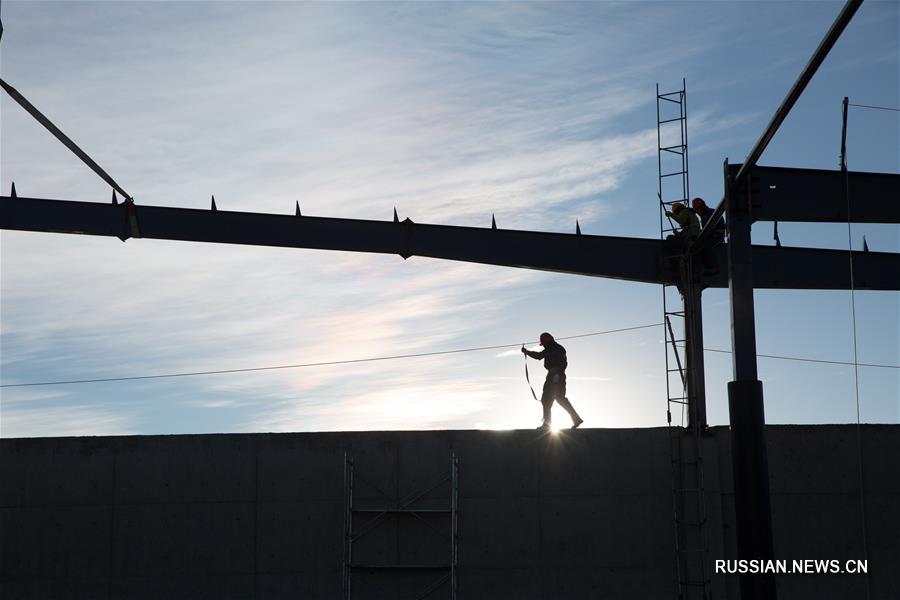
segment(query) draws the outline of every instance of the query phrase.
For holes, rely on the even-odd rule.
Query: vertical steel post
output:
[[[684,327],[688,397],[688,428],[702,430],[707,427],[705,388],[705,370],[703,348],[702,297],[702,287],[693,283],[688,283],[685,287],[684,303],[685,313]],[[686,259],[693,260],[693,256]]]
[[[456,600],[458,584],[457,579],[458,541],[458,518],[459,502],[458,498],[459,476],[459,460],[454,451],[451,451],[451,555],[450,592],[451,600]]]
[[[688,394],[688,427],[699,431],[707,427],[703,346],[702,297],[702,287],[693,281],[695,256],[688,253],[684,259],[692,262],[687,272],[692,281],[684,283],[685,295],[683,299],[685,312],[685,342]],[[683,77],[681,101],[683,156],[684,197],[686,205],[690,206],[691,199],[688,174],[688,148],[686,94],[686,81]]]
[[[764,430],[765,423],[762,384],[758,379],[756,359],[755,325],[751,252],[751,217],[749,207],[749,178],[745,179],[744,189],[737,189],[728,174],[728,165],[725,161],[725,182],[727,215],[729,230],[728,257],[734,380],[728,384],[738,559],[774,559],[767,457]],[[774,574],[740,574],[741,599],[746,600],[772,600],[776,598]]]
[[[353,525],[352,521],[353,491],[353,460],[352,456],[349,452],[345,451],[344,456],[344,532],[343,547],[344,553],[343,570],[343,597],[347,600],[352,599],[351,581],[352,545]]]

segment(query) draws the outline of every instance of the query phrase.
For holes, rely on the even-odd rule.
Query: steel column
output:
[[[701,430],[707,427],[707,421],[703,343],[702,304],[702,287],[695,284],[687,286],[684,297],[685,321],[685,349],[689,405],[688,418],[688,427],[692,429],[696,428]]]
[[[762,384],[758,379],[756,355],[753,276],[752,270],[751,223],[748,195],[744,190],[735,189],[735,184],[728,174],[727,160],[725,166],[725,180],[727,215],[730,233],[728,251],[734,381],[728,384],[729,408],[732,438],[732,454],[737,542],[739,560],[774,559],[767,457],[765,442],[765,423]],[[774,574],[745,574],[740,576],[741,599],[746,600],[773,600],[776,596]]]

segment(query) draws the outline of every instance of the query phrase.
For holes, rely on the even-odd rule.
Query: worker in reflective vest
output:
[[[572,429],[576,428],[584,422],[566,397],[566,375],[567,361],[565,348],[554,340],[551,334],[545,332],[540,335],[540,344],[544,349],[539,352],[529,351],[522,347],[522,351],[525,355],[538,360],[543,359],[547,374],[541,398],[543,409],[543,420],[539,429],[549,429],[551,425],[551,409],[554,401],[558,402],[568,413],[573,421]]]

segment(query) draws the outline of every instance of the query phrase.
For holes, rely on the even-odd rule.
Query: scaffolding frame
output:
[[[426,571],[441,573],[439,577],[414,598],[422,600],[448,583],[450,600],[457,600],[458,576],[457,570],[458,556],[458,512],[459,460],[454,452],[450,452],[450,468],[448,473],[428,487],[403,498],[393,498],[372,484],[367,482],[370,487],[378,492],[388,504],[373,508],[357,508],[354,504],[354,482],[358,476],[355,472],[355,463],[352,455],[348,450],[344,455],[344,520],[343,543],[343,599],[352,600],[354,571],[382,572],[388,573]],[[399,518],[414,517],[433,530],[435,534],[449,540],[448,563],[421,564],[393,562],[361,564],[353,562],[353,544],[385,521],[389,515]],[[449,506],[445,508],[417,508],[412,505],[429,493],[449,481]],[[442,531],[423,518],[422,514],[443,514],[448,516],[448,531]],[[358,528],[354,528],[354,515],[370,515],[369,520]]]
[[[663,258],[678,267],[675,282],[662,284],[666,392],[667,404],[666,409],[671,470],[674,547],[674,573],[676,598],[680,600],[711,599],[708,564],[707,513],[703,473],[702,434],[706,424],[702,343],[701,287],[694,277],[693,258],[687,249],[683,254]],[[686,90],[686,83],[683,78],[681,90],[660,94],[658,83],[656,89],[657,113],[660,237],[663,242],[678,229],[665,214],[675,202],[687,206],[690,201]],[[677,337],[671,321],[681,319],[683,338]],[[680,178],[680,187],[666,189],[666,180],[675,177]],[[674,306],[676,298],[670,300],[673,290],[677,290],[681,300]],[[680,416],[673,425],[673,411]],[[680,349],[687,352],[683,361]],[[671,130],[678,127],[677,137]]]

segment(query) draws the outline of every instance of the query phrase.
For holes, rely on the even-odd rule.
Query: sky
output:
[[[574,232],[576,218],[585,234],[658,238],[655,85],[672,92],[687,82],[691,193],[715,205],[722,196],[722,161],[742,162],[843,5],[838,2],[325,3],[314,2],[6,2],[1,7],[0,73],[109,172],[141,204],[207,209],[214,193],[218,209],[292,214],[297,201],[305,215],[390,220],[394,209],[415,222],[488,227],[494,214],[499,228]],[[353,364],[107,383],[0,388],[0,437],[536,427],[541,411],[528,390],[519,345],[535,346],[542,330],[561,338],[662,322],[662,288],[654,285],[400,256],[3,231],[0,235],[0,380],[3,384],[136,376],[325,362],[492,346],[497,349]],[[837,169],[840,148],[841,102],[900,108],[900,3],[865,1],[758,163],[763,165]],[[589,427],[657,427],[667,423],[663,331],[659,326],[568,340],[568,396]],[[759,290],[755,294],[758,353],[843,362],[854,360],[850,292]],[[111,190],[5,94],[0,103],[0,183],[5,194],[14,180],[19,196],[109,202]],[[768,423],[849,423],[858,420],[853,366],[758,358]],[[900,112],[853,108],[848,119],[848,163],[851,170],[900,173]],[[858,291],[855,295],[858,362],[900,366],[900,293]],[[726,384],[731,377],[730,335],[727,289],[703,293],[709,423],[728,424]],[[865,423],[900,423],[900,368],[858,368],[859,418]],[[783,245],[847,249],[847,224],[780,224]],[[900,252],[900,225],[853,225],[852,247]],[[753,243],[772,244],[772,224],[756,224]],[[541,364],[531,361],[532,382],[544,378]]]

